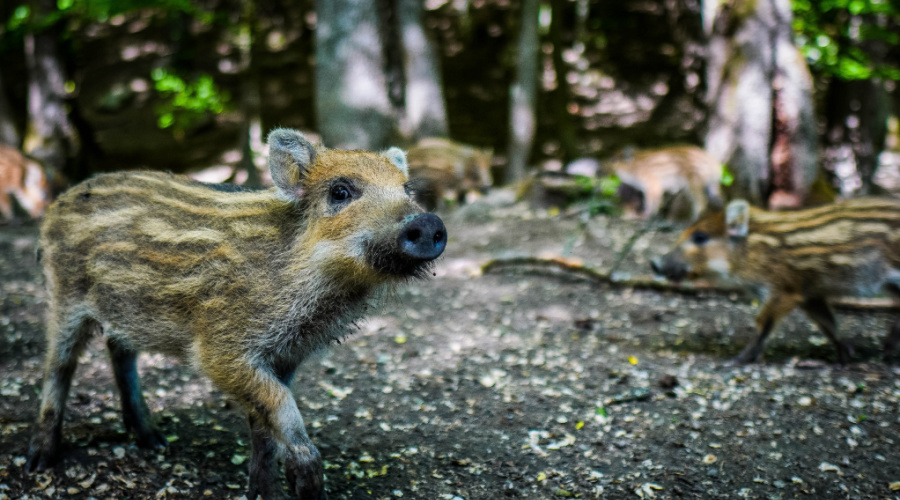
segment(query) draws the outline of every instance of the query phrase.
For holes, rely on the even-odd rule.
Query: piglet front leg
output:
[[[247,409],[253,449],[250,462],[248,498],[255,500],[259,495],[265,500],[285,498],[278,480],[277,461],[279,454],[283,455],[289,490],[300,500],[322,500],[327,499],[324,484],[324,465],[320,454],[307,435],[303,419],[287,384],[289,377],[282,380],[276,377],[273,370],[241,363],[236,360],[230,366],[218,365],[215,370],[209,370],[214,381]]]

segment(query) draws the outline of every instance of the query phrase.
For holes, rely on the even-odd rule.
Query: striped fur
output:
[[[31,217],[36,218],[42,216],[46,207],[50,200],[48,183],[44,171],[36,161],[23,155],[20,151],[12,147],[0,144],[0,216],[7,220],[12,220],[14,216],[11,196],[15,198],[19,204]]]
[[[162,352],[188,361],[247,409],[254,439],[254,455],[251,461],[250,498],[279,496],[280,488],[271,484],[271,453],[284,451],[292,490],[303,499],[324,495],[321,458],[308,437],[288,386],[296,366],[313,351],[346,337],[369,302],[379,297],[392,285],[426,273],[428,263],[387,268],[381,262],[395,260],[398,233],[406,220],[422,211],[408,196],[406,166],[402,151],[392,149],[385,155],[360,151],[340,151],[314,147],[295,131],[279,129],[270,135],[270,167],[277,187],[259,191],[227,189],[164,173],[144,172],[105,174],[81,183],[62,195],[48,210],[40,236],[50,297],[47,331],[49,348],[40,420],[30,454],[29,468],[45,468],[57,450],[62,407],[77,355],[89,336],[100,332],[108,338],[123,402],[123,415],[142,445],[163,446],[165,441],[150,421],[133,366],[137,351]],[[349,203],[335,204],[330,194],[336,185],[346,186],[354,196]]]
[[[668,147],[620,153],[606,169],[608,173],[617,175],[622,183],[640,191],[643,195],[643,204],[639,214],[645,218],[656,215],[660,209],[665,194],[676,194],[683,191],[690,196],[692,215],[695,219],[706,207],[710,198],[718,202],[721,196],[720,184],[722,173],[722,165],[701,148],[690,145]]]
[[[900,285],[900,200],[870,198],[846,201],[812,209],[787,212],[772,212],[750,208],[746,237],[728,237],[725,212],[708,212],[683,233],[674,249],[654,265],[658,271],[671,278],[706,279],[720,282],[729,280],[760,286],[768,290],[769,298],[756,320],[760,338],[739,357],[739,361],[755,361],[762,353],[763,345],[772,328],[795,307],[801,307],[836,344],[841,362],[848,361],[853,351],[849,345],[837,338],[833,315],[826,300],[836,296],[872,296],[884,290],[896,294]],[[894,328],[885,341],[886,352],[891,351],[900,339],[900,324]]]
[[[410,176],[422,184],[417,186],[418,198],[422,204],[430,209],[450,203],[459,203],[465,201],[466,196],[472,192],[484,192],[492,186],[491,164],[494,152],[490,149],[482,149],[441,138],[423,138],[409,150],[408,157],[410,168]]]

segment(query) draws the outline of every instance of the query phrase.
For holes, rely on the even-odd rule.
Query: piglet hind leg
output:
[[[109,352],[116,383],[120,393],[123,419],[126,427],[135,434],[137,443],[140,447],[152,449],[162,449],[167,445],[167,441],[162,433],[153,422],[150,413],[143,396],[139,376],[137,370],[137,360],[138,352],[117,338],[110,337],[107,342]]]
[[[837,350],[839,363],[844,365],[850,362],[853,356],[854,352],[852,345],[849,341],[843,340],[837,337],[837,330],[836,321],[832,309],[825,299],[821,298],[807,298],[800,306],[809,317],[822,331],[831,341]]]
[[[900,345],[900,319],[893,326],[884,340],[883,345],[883,357],[885,361],[889,360],[896,354],[898,345]],[[886,289],[894,298],[900,299],[900,271],[892,271]]]
[[[61,440],[61,431],[66,400],[77,365],[79,356],[91,335],[99,326],[92,320],[83,316],[48,322],[47,341],[47,354],[39,414],[27,455],[26,471],[30,473],[43,471],[51,467],[58,457]]]

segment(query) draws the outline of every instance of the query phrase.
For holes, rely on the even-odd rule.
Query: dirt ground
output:
[[[847,367],[836,366],[834,349],[803,315],[795,311],[775,333],[763,364],[740,367],[726,363],[753,337],[754,304],[722,295],[697,296],[601,287],[564,276],[515,272],[478,273],[481,264],[491,258],[551,255],[573,257],[604,271],[642,223],[598,216],[585,224],[518,207],[488,209],[475,204],[446,217],[450,240],[435,279],[403,287],[382,312],[369,318],[344,344],[303,365],[293,387],[310,434],[324,456],[329,499],[668,498],[900,498],[900,365],[881,362],[879,343],[895,316],[889,313],[841,313],[842,335],[854,340],[858,358]],[[136,449],[119,418],[117,397],[103,343],[96,340],[81,361],[67,407],[62,461],[49,473],[29,477],[24,473],[25,453],[38,403],[43,350],[42,317],[46,300],[35,258],[36,226],[0,227],[0,498],[243,498],[250,441],[241,412],[189,366],[153,354],[142,354],[140,366],[149,405],[172,443],[163,454]],[[623,275],[647,275],[647,258],[663,251],[676,237],[676,232],[646,233],[621,265]]]

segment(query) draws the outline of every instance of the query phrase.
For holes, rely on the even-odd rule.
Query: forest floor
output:
[[[879,345],[895,315],[888,312],[841,312],[842,335],[853,340],[857,353],[854,363],[840,368],[833,347],[800,312],[791,313],[770,341],[765,363],[737,367],[726,362],[753,338],[753,320],[758,304],[719,294],[692,295],[601,286],[558,273],[478,272],[489,259],[517,256],[563,256],[607,272],[642,222],[597,216],[585,224],[517,206],[491,209],[476,203],[444,218],[451,238],[434,279],[405,286],[380,313],[370,317],[345,343],[304,364],[293,386],[311,437],[325,458],[329,499],[666,498],[900,498],[900,365],[881,361]],[[171,444],[163,454],[135,448],[118,415],[118,400],[103,343],[96,339],[82,358],[67,405],[62,460],[48,474],[25,475],[25,453],[38,403],[44,345],[42,321],[46,297],[35,258],[36,226],[0,227],[0,498],[241,498],[246,488],[249,436],[239,409],[189,366],[157,355],[143,354],[139,361],[148,402]],[[650,232],[639,238],[619,270],[633,276],[648,275],[647,259],[666,250],[678,232]]]

